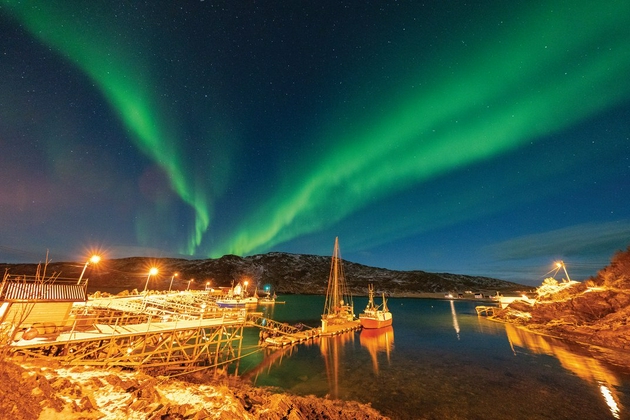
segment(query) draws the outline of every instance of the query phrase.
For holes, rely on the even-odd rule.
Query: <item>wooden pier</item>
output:
[[[13,283],[4,281],[0,294],[1,312],[0,344],[6,343],[2,350],[15,359],[55,359],[63,364],[108,367],[124,367],[158,371],[163,374],[182,373],[203,367],[214,368],[231,363],[241,358],[244,327],[260,328],[261,345],[282,347],[321,337],[351,332],[361,328],[358,320],[330,324],[323,330],[302,325],[298,327],[265,318],[258,312],[249,312],[245,309],[221,309],[215,303],[216,296],[204,291],[152,292],[139,295],[98,297],[88,299],[85,287],[71,284],[51,286],[44,283]]]
[[[53,358],[66,365],[113,366],[158,370],[165,373],[184,372],[201,366],[216,367],[240,359],[244,327],[248,326],[246,310],[221,310],[214,306],[207,293],[200,291],[191,291],[140,296],[99,298],[75,303],[65,318],[50,319],[50,322],[22,322],[17,324],[9,346],[11,355],[16,358]],[[38,302],[37,311],[46,309],[44,302]],[[31,313],[26,319],[39,320]]]
[[[289,331],[273,330],[271,335],[266,337],[263,341],[267,346],[283,347],[300,343],[310,340],[325,336],[333,336],[346,333],[362,329],[359,319],[338,324],[329,324],[324,332],[321,327],[315,328],[306,327],[306,329]]]

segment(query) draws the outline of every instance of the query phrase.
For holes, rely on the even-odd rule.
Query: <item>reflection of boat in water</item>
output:
[[[527,349],[535,353],[549,355],[557,358],[561,365],[585,381],[597,387],[614,418],[628,418],[622,416],[623,406],[619,403],[620,399],[616,391],[621,385],[620,381],[614,373],[605,364],[594,358],[588,349],[577,344],[530,332],[510,324],[505,324],[508,339],[511,345]]]
[[[369,297],[368,298],[368,303],[363,313],[359,314],[360,321],[363,328],[372,329],[376,329],[391,326],[393,318],[391,312],[388,310],[384,292],[382,298],[382,305],[378,306],[374,305],[374,289],[372,284],[370,284],[368,290]]]
[[[319,341],[320,350],[324,360],[330,396],[335,399],[342,398],[345,391],[340,392],[339,385],[340,373],[343,378],[344,367],[340,366],[344,363],[344,348],[349,345],[353,345],[355,338],[355,334],[341,334],[336,336],[322,336]]]
[[[378,353],[385,353],[389,362],[394,340],[394,333],[392,325],[377,329],[365,329],[361,331],[360,340],[361,345],[367,349],[372,359],[374,373],[378,374]]]
[[[339,332],[358,328],[360,324],[355,318],[352,298],[346,283],[343,270],[338,241],[335,237],[335,242],[331,265],[324,311],[322,318],[322,333],[326,334]]]

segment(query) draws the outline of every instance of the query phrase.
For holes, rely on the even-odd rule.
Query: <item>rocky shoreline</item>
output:
[[[54,363],[41,361],[19,364],[3,360],[0,364],[0,413],[9,418],[18,420],[77,419],[195,419],[288,419],[292,420],[324,418],[334,420],[356,419],[361,420],[388,419],[369,405],[356,402],[324,399],[312,396],[300,397],[252,386],[236,378],[213,374],[203,371],[177,379],[150,375],[141,372],[118,369],[102,369],[83,367],[64,367]]]
[[[582,282],[566,281],[558,282],[553,279],[546,279],[537,290],[537,298],[533,300],[516,300],[494,315],[493,319],[514,324],[533,332],[572,341],[591,348],[593,356],[625,368],[630,368],[630,249],[617,253],[612,259],[610,265],[599,271],[597,275]]]

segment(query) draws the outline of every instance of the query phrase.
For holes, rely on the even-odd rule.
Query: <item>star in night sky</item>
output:
[[[48,249],[53,260],[82,261],[91,249],[103,249],[109,258],[133,256],[215,258],[229,253],[244,256],[275,251],[329,256],[335,236],[339,236],[344,259],[376,267],[481,275],[537,285],[556,259],[564,260],[573,278],[586,278],[607,264],[614,252],[630,244],[630,2],[559,1],[401,2],[300,1],[272,5],[256,2],[178,1],[127,2],[99,1],[0,1],[0,262],[41,261]]]

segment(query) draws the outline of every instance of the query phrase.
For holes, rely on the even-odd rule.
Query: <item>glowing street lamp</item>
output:
[[[243,294],[245,298],[247,295],[247,287],[249,282],[246,280],[243,282],[244,286],[244,290],[243,288],[244,293]]]
[[[96,264],[101,261],[101,257],[97,255],[93,255],[85,264],[81,274],[78,280],[77,285],[79,285],[86,270],[90,262],[94,264]]]
[[[566,268],[565,263],[562,261],[558,261],[560,262],[556,262],[556,266],[558,269],[563,268],[564,271],[567,277],[567,279],[569,282],[571,281],[567,271]]]
[[[178,276],[178,273],[174,273],[172,276],[169,287],[169,293],[171,290],[174,277]]]
[[[142,292],[146,292],[148,285],[150,277],[157,274],[159,270],[155,267],[152,267],[149,271],[146,283],[145,284],[144,291]]]

